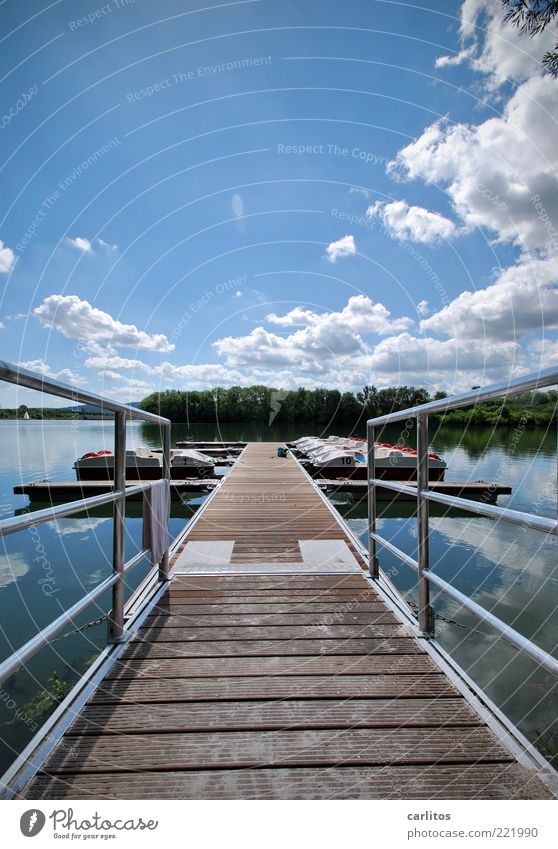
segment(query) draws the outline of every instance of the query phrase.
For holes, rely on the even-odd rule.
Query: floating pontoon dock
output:
[[[57,503],[76,500],[108,492],[114,488],[109,481],[38,481],[30,483],[15,485],[14,494],[27,496],[31,503]],[[434,481],[429,484],[429,489],[435,492],[491,503],[495,502],[499,496],[511,494],[513,488],[509,486],[482,481],[455,482],[451,481]],[[349,492],[360,498],[365,497],[368,488],[367,481],[339,478],[331,480],[315,478],[316,483],[320,490],[330,493],[341,492]],[[203,493],[212,492],[219,482],[217,478],[171,480],[171,497],[179,501],[188,492]],[[409,501],[416,500],[416,494],[396,493],[378,484],[377,489],[377,499],[385,501]],[[143,498],[143,493],[136,493],[130,499],[139,500]],[[129,481],[127,485],[131,486],[138,481]],[[415,487],[414,482],[409,482],[409,486]]]
[[[114,646],[117,658],[72,720],[57,746],[22,795],[28,799],[139,798],[366,798],[517,799],[551,797],[549,773],[527,744],[523,747],[471,688],[414,628],[404,604],[385,580],[373,582],[368,576],[365,552],[316,485],[293,458],[277,458],[275,443],[249,443],[234,467],[196,515],[170,553],[171,577],[147,606],[126,646]]]

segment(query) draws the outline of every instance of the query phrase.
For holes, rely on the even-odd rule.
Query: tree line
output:
[[[220,423],[288,424],[297,423],[358,425],[371,418],[447,397],[446,393],[438,392],[431,396],[426,389],[409,386],[390,387],[381,389],[367,385],[357,394],[328,389],[314,389],[280,390],[261,385],[249,387],[218,388],[211,390],[187,391],[169,390],[151,394],[141,402],[142,409],[168,418],[173,422],[202,423]],[[517,394],[506,399],[487,402],[432,417],[441,424],[515,425],[520,423],[546,425],[553,423],[556,414],[557,392],[553,390],[546,392],[534,392]]]

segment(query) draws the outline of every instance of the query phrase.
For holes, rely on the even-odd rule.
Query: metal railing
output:
[[[144,549],[125,562],[125,508],[127,496],[148,490],[152,482],[139,483],[127,487],[125,478],[126,442],[126,419],[146,420],[163,427],[163,477],[170,479],[170,420],[108,399],[5,362],[0,360],[0,380],[81,403],[92,404],[115,414],[114,463],[114,487],[111,492],[78,500],[10,518],[0,520],[0,537],[46,522],[55,520],[109,503],[114,503],[113,543],[113,573],[6,659],[0,665],[0,684],[4,681],[48,643],[50,639],[90,606],[107,590],[112,589],[112,606],[108,618],[107,643],[121,643],[125,638],[124,623],[125,575],[149,554],[149,549]],[[169,577],[168,547],[159,565],[159,581],[166,581]]]
[[[494,505],[474,502],[461,497],[429,491],[428,468],[429,438],[428,433],[428,416],[490,400],[501,398],[520,392],[531,391],[558,384],[558,366],[534,374],[470,391],[368,420],[367,425],[368,453],[368,512],[369,564],[371,577],[376,581],[381,576],[377,548],[379,544],[417,573],[418,625],[424,637],[433,638],[435,618],[430,601],[431,585],[443,591],[476,617],[491,626],[494,630],[551,673],[558,676],[558,660],[432,571],[429,562],[429,502],[433,501],[451,507],[456,507],[474,514],[507,521],[552,535],[558,535],[558,520]],[[400,420],[415,420],[417,425],[417,485],[375,478],[375,429]],[[417,560],[410,556],[377,533],[376,490],[377,486],[417,498],[417,531],[418,537]]]

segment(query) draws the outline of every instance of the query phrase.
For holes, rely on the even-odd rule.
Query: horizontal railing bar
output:
[[[481,620],[492,626],[499,634],[512,643],[522,651],[527,654],[541,666],[554,675],[558,675],[558,660],[542,649],[537,646],[530,640],[505,623],[486,609],[462,593],[442,578],[428,569],[426,573],[430,582],[436,586]]]
[[[151,551],[148,547],[139,552],[133,557],[124,564],[124,573],[128,572],[141,562],[145,557],[149,555]]]
[[[7,362],[0,360],[0,379],[31,389],[71,400],[75,403],[88,403],[101,407],[110,412],[124,412],[128,418],[149,421],[164,425],[170,424],[169,419],[121,403],[59,381]]]
[[[116,489],[109,492],[58,505],[0,520],[0,537],[22,530],[35,525],[62,518],[115,501],[122,493]],[[147,490],[152,482],[143,482],[126,487],[125,494],[127,496]]]
[[[0,520],[0,537],[46,522],[66,517],[74,513],[94,508],[114,501],[121,493],[113,491],[58,505]]]
[[[430,490],[423,490],[422,495],[426,499],[452,507],[456,507],[475,514],[495,519],[500,519],[529,528],[554,535],[558,535],[558,522],[553,519],[507,508],[471,500],[448,494],[440,493]],[[389,481],[382,479],[370,479],[368,485],[376,485],[391,490],[416,497],[418,488],[396,481]]]
[[[418,572],[418,562],[380,535],[376,533],[372,533],[371,535],[379,545],[385,548],[409,566],[416,572]]]
[[[471,390],[445,398],[370,419],[367,424],[375,427],[409,418],[415,417],[420,414],[426,414],[439,413],[485,401],[493,400],[520,392],[531,391],[558,383],[558,371],[555,366],[530,375],[498,383],[476,390]]]
[[[398,481],[392,481],[385,479],[372,478],[368,480],[369,486],[374,485],[397,492],[409,495],[415,498],[417,497],[417,487]]]
[[[459,508],[475,514],[495,519],[500,519],[532,529],[555,535],[558,534],[558,524],[556,520],[504,507],[473,501],[456,496],[425,490],[422,495],[429,500],[449,506]]]
[[[113,574],[106,579],[46,627],[0,664],[0,684],[4,681],[37,652],[46,645],[51,638],[61,630],[67,623],[71,622],[92,604],[96,599],[113,586],[119,578],[118,574]]]

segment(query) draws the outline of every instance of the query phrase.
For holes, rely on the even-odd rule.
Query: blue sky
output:
[[[355,390],[365,385],[412,384],[453,391],[523,373],[558,360],[557,112],[558,82],[541,73],[540,58],[554,38],[550,32],[530,41],[502,22],[500,0],[425,0],[423,5],[384,0],[249,0],[245,2],[114,0],[107,2],[0,2],[0,173],[0,344],[3,357],[121,400],[136,400],[157,389],[260,383],[286,388],[324,386]],[[3,406],[32,399],[6,386],[0,392]]]

